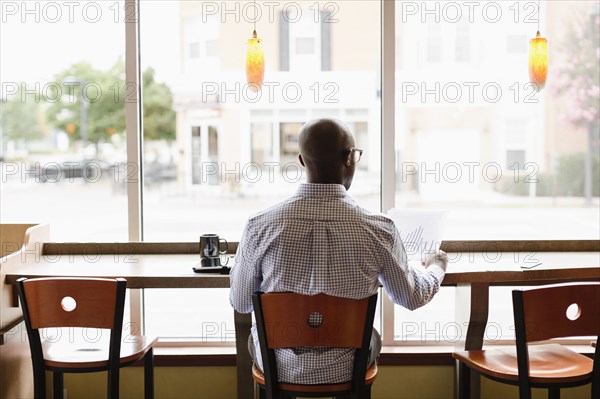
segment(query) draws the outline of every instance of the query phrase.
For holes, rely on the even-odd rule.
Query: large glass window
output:
[[[352,195],[364,206],[374,211],[380,211],[380,106],[378,74],[380,51],[380,5],[371,1],[262,3],[238,2],[141,1],[141,64],[144,75],[144,185],[143,199],[144,239],[150,241],[195,241],[203,233],[215,233],[229,241],[238,241],[247,219],[253,214],[291,195],[305,178],[298,160],[298,135],[303,124],[311,118],[336,117],[349,125],[365,154],[351,190]],[[199,319],[226,325],[225,330],[233,330],[231,311],[226,292],[181,290],[176,293],[157,290],[145,290],[145,315],[148,332],[173,337],[203,335]],[[265,84],[259,93],[252,92],[246,84],[245,65],[245,41],[251,37],[256,22],[257,35],[263,40],[266,61]],[[160,107],[161,113],[149,113],[150,103]],[[356,35],[357,24],[370,28]],[[199,315],[193,318],[181,317],[188,312]],[[355,57],[355,46],[360,47],[361,57]]]
[[[364,153],[350,192],[361,206],[379,212],[383,187],[392,182],[381,181],[382,136],[395,134],[395,208],[405,214],[445,221],[437,236],[443,240],[599,239],[599,40],[600,10],[597,2],[572,1],[532,2],[413,2],[396,0],[396,87],[396,93],[395,132],[381,132],[381,1],[256,2],[139,1],[140,15],[133,15],[123,0],[108,2],[3,2],[0,29],[0,149],[2,222],[50,222],[54,241],[128,241],[127,181],[143,170],[142,234],[145,241],[196,241],[202,233],[216,233],[229,241],[238,241],[248,216],[289,196],[305,178],[297,159],[298,133],[304,121],[328,116],[347,123]],[[226,290],[146,290],[144,313],[147,332],[175,338],[230,339],[233,324]],[[452,341],[457,332],[453,330],[454,288],[443,288],[431,305],[411,313],[396,306],[393,319],[397,341]],[[126,162],[125,106],[133,97],[135,86],[125,84],[125,59],[141,59],[143,126],[142,164]],[[549,41],[550,65],[547,86],[538,93],[530,83],[527,72],[528,42],[539,28]],[[245,43],[255,28],[263,42],[266,62],[265,87],[255,94],[245,83]],[[503,326],[499,338],[510,338],[510,309],[506,307],[507,288],[497,288],[491,294],[490,322]],[[140,23],[140,53],[125,53],[125,19]],[[420,252],[411,249],[410,262],[420,262]],[[400,221],[403,236],[410,233]]]
[[[51,223],[51,238],[56,241],[127,241],[127,201],[124,182],[132,171],[126,164],[124,98],[128,93],[124,84],[125,16],[124,1],[100,2],[87,0],[76,2],[2,2],[0,28],[0,165],[1,169],[0,216],[1,223],[28,222]]]
[[[600,239],[598,145],[598,77],[600,69],[598,57],[598,4],[590,1],[543,1],[539,12],[535,2],[484,2],[468,4],[448,1],[414,2],[396,1],[396,8],[396,151],[398,155],[395,204],[398,209],[417,212],[442,211],[446,220],[440,237],[445,240],[485,240]],[[440,321],[452,322],[455,311],[450,288],[443,289],[429,306],[412,313],[397,306],[395,313],[396,340],[419,340],[425,335],[451,344],[452,336]],[[538,31],[538,16],[542,35],[548,38],[550,63],[546,87],[538,93],[528,82],[528,42]],[[510,338],[514,332],[510,328],[512,317],[509,288],[498,288],[491,291],[489,323],[502,326],[499,338]],[[425,44],[425,64],[422,60],[421,43]],[[513,256],[508,256],[503,261],[513,263]]]

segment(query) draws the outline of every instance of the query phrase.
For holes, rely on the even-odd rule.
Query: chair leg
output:
[[[363,398],[364,397],[366,399],[371,399],[371,390],[372,384],[368,384],[370,385],[365,385],[364,392]]]
[[[154,399],[154,373],[153,352],[153,348],[150,348],[146,354],[144,358],[144,395],[145,399]]]
[[[53,399],[63,399],[64,391],[63,373],[61,372],[53,372]]]
[[[43,368],[39,370],[34,369],[34,399],[46,399],[46,384],[45,371]]]
[[[560,399],[560,388],[548,388],[548,399]]]
[[[519,399],[532,399],[532,395],[531,388],[528,384],[527,380],[523,381],[520,378],[518,389],[519,387]],[[548,394],[551,395],[551,393]]]
[[[107,386],[108,396],[107,394],[108,399],[119,399],[119,369],[117,366],[116,370],[108,369],[108,388]]]
[[[471,387],[471,372],[470,368],[463,363],[458,361],[459,372],[458,385],[459,383],[458,394],[459,399],[470,399],[471,395],[470,389]]]

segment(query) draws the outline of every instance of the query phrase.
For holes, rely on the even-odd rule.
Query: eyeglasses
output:
[[[348,154],[350,155],[353,162],[354,163],[358,163],[362,157],[363,151],[364,150],[353,147],[350,147],[345,150],[350,153]]]

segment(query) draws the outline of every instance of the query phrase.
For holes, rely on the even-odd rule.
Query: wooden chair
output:
[[[119,398],[119,368],[144,359],[145,399],[153,398],[153,347],[158,339],[141,336],[127,336],[122,339],[123,318],[126,286],[125,279],[67,278],[48,278],[28,279],[22,278],[17,281],[18,294],[21,302],[31,350],[34,376],[34,399],[46,398],[45,370],[53,371],[53,398],[63,398],[63,373],[80,373],[102,371],[108,371],[108,398],[115,399]],[[43,342],[40,333],[41,328],[47,333],[52,332],[57,333],[51,337],[45,336]],[[75,337],[71,336],[73,329],[64,327],[82,328]]]
[[[600,283],[554,285],[534,289],[513,291],[513,307],[515,324],[516,348],[503,350],[476,350],[454,353],[454,358],[458,360],[463,377],[459,382],[459,398],[469,398],[469,373],[472,368],[492,380],[519,386],[520,399],[531,399],[531,387],[548,389],[550,399],[560,399],[560,388],[584,385],[592,382],[592,399],[600,399],[600,369],[599,348],[595,350],[594,360],[556,344],[528,345],[529,342],[549,340],[553,338],[600,335]]]
[[[276,399],[299,396],[306,397],[317,397],[338,396],[366,399],[370,398],[371,386],[377,375],[376,363],[367,370],[367,364],[377,298],[377,294],[360,300],[335,297],[323,294],[311,296],[291,293],[256,293],[252,296],[263,363],[264,373],[254,364],[252,372],[254,381],[259,385],[261,398]],[[344,348],[355,348],[356,350],[351,381],[335,384],[307,385],[285,383],[278,380],[276,359],[274,349],[305,346]],[[309,324],[309,319],[315,312],[319,314],[320,325]],[[296,332],[293,337],[283,331],[291,324]]]

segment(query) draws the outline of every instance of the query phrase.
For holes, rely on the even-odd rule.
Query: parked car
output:
[[[28,174],[34,176],[36,182],[44,183],[49,182],[53,182],[72,181],[76,179],[82,179],[89,182],[95,182],[105,177],[110,175],[111,165],[106,161],[95,159],[87,159],[85,160],[79,160],[41,163],[37,162],[28,169]]]

